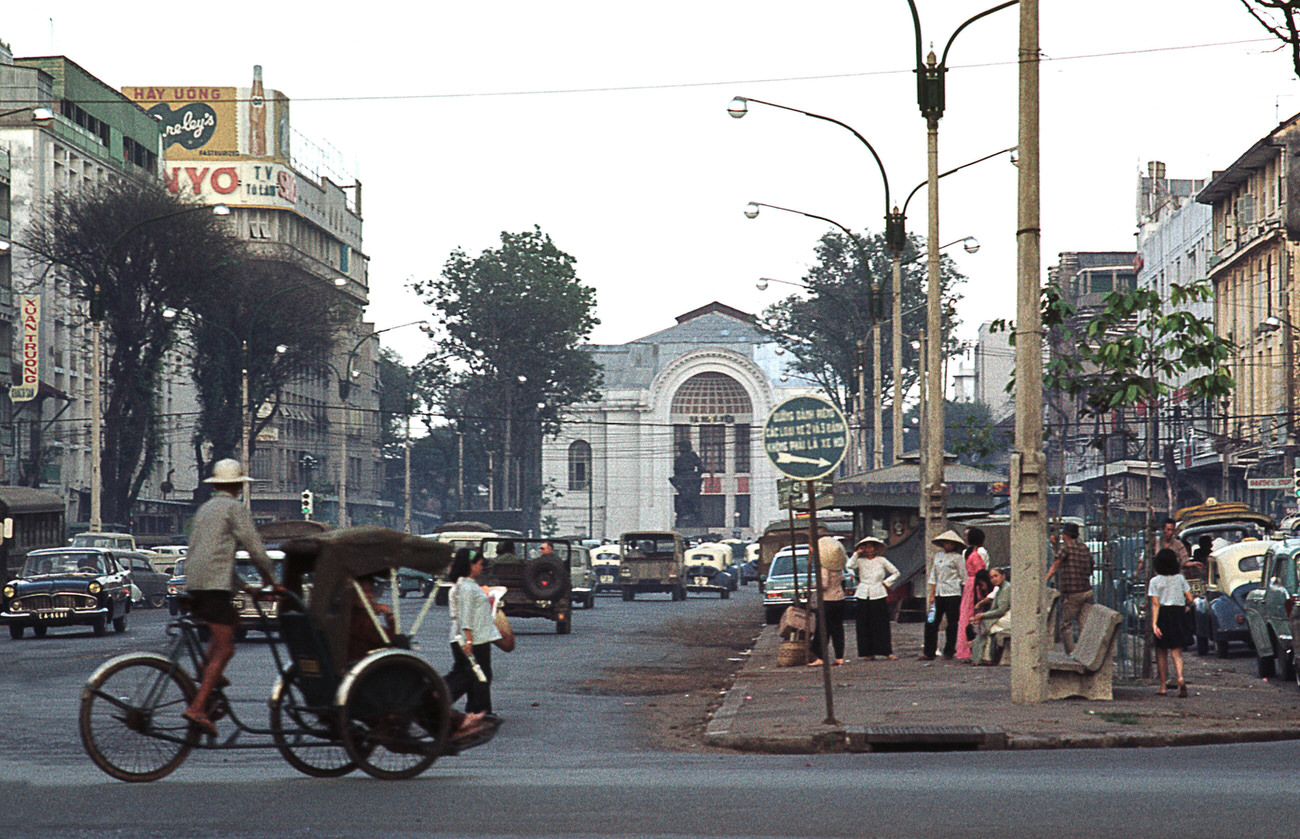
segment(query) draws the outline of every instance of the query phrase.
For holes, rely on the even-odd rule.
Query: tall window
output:
[[[726,427],[722,425],[705,425],[700,427],[700,456],[703,462],[704,471],[711,473],[721,473],[726,471],[725,464],[725,433]]]
[[[735,443],[734,448],[734,472],[742,474],[750,472],[750,426],[746,424],[736,424],[734,428]]]
[[[576,440],[570,445],[568,455],[568,490],[573,491],[589,491],[591,487],[591,475],[592,453],[590,444],[584,440]]]

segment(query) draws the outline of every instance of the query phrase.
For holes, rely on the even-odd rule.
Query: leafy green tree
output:
[[[859,249],[841,232],[825,233],[815,248],[816,261],[802,280],[808,294],[790,296],[764,309],[761,326],[768,336],[793,356],[787,370],[815,384],[848,416],[850,399],[858,391],[859,341],[868,383],[872,366],[880,362],[884,392],[892,394],[892,361],[889,357],[894,327],[891,314],[892,261],[882,233],[857,237]],[[910,343],[925,328],[926,316],[924,241],[910,236],[902,258],[902,393],[908,393],[919,377],[918,353]],[[957,347],[951,332],[956,324],[957,285],[965,279],[947,255],[942,256],[941,271],[945,355],[954,353]],[[873,314],[873,298],[881,329],[881,359],[872,358],[870,337]],[[884,397],[878,411],[867,411],[868,423],[884,413]]]
[[[945,401],[945,416],[944,451],[955,455],[960,463],[977,468],[990,468],[998,455],[1009,451],[1013,441],[994,421],[989,407],[981,403]],[[919,406],[913,406],[904,413],[904,439],[906,447],[913,451],[919,450],[919,427],[924,418],[920,416]]]
[[[443,411],[456,417],[465,430],[480,439],[484,449],[493,454],[492,476],[499,507],[521,507],[535,524],[541,507],[541,443],[544,435],[557,433],[564,408],[595,395],[600,379],[598,365],[581,346],[596,324],[595,293],[577,277],[574,258],[560,250],[540,228],[520,233],[502,232],[499,246],[472,257],[459,249],[450,255],[439,278],[413,282],[411,288],[440,313],[447,338],[443,346],[428,356],[419,376],[429,386],[440,374]],[[456,360],[458,372],[442,372],[447,358]]]
[[[103,370],[102,516],[106,522],[127,522],[131,507],[159,459],[160,445],[158,397],[163,358],[175,339],[176,325],[164,312],[188,308],[208,288],[229,283],[243,249],[206,207],[171,195],[159,181],[123,179],[56,196],[25,233],[25,246],[70,285],[72,295],[86,302],[88,312],[100,313],[107,362]]]
[[[255,452],[259,433],[279,416],[285,385],[307,376],[333,375],[320,361],[331,356],[341,328],[360,313],[334,286],[288,261],[249,258],[197,296],[184,316],[194,350],[191,367],[200,408],[192,441],[199,474],[208,474],[211,460],[239,456],[245,419],[242,394],[244,369],[248,379],[248,404],[253,407],[249,441],[250,456]],[[256,410],[269,403],[271,410]]]

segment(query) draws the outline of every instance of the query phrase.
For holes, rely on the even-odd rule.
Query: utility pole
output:
[[[1047,562],[1046,501],[1047,472],[1043,450],[1042,413],[1042,332],[1040,302],[1041,241],[1039,189],[1039,36],[1038,0],[1020,0],[1019,53],[1019,133],[1017,250],[1016,387],[1015,448],[1010,468],[1011,550],[1013,578],[1011,615],[1013,622],[1011,697],[1016,704],[1040,703],[1046,698],[1047,688],[1044,578]]]

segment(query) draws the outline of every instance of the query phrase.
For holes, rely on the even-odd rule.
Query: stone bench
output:
[[[1073,653],[1068,655],[1058,649],[1047,652],[1048,679],[1047,684],[1047,699],[1060,699],[1077,696],[1095,700],[1109,700],[1113,698],[1112,688],[1114,656],[1118,640],[1118,628],[1122,622],[1122,616],[1116,611],[1094,603],[1088,612]]]

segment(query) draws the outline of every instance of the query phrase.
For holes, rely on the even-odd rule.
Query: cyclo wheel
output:
[[[312,707],[308,704],[297,681],[298,675],[297,667],[293,664],[277,683],[268,702],[272,737],[281,756],[296,770],[313,777],[339,777],[354,771],[356,767],[341,740],[333,708]]]
[[[79,716],[79,729],[84,748],[97,766],[112,777],[129,782],[157,781],[173,772],[187,757],[199,734],[182,716],[197,691],[192,679],[171,660],[161,655],[137,653],[112,659],[97,669],[82,689]]]
[[[376,778],[394,780],[413,778],[424,771],[443,753],[447,741],[449,722],[449,694],[444,682],[427,662],[401,649],[374,652],[360,661],[346,674],[338,690],[337,703],[342,739],[349,756],[363,771]]]

